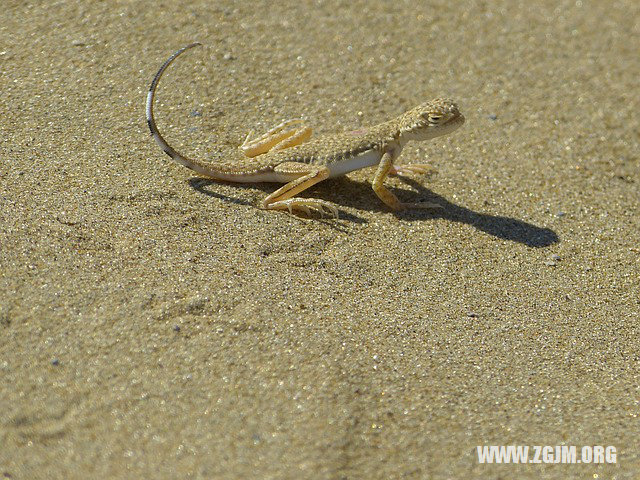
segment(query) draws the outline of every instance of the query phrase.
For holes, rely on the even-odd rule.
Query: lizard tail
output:
[[[198,42],[194,42],[176,51],[165,61],[156,74],[153,79],[148,92],[146,103],[146,120],[152,136],[165,153],[175,161],[200,174],[211,177],[216,177],[215,172],[199,161],[193,160],[178,152],[163,138],[158,129],[154,118],[153,109],[155,94],[158,84],[163,74],[167,68],[176,58],[187,50],[202,44]]]

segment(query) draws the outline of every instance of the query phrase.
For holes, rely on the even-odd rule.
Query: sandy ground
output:
[[[0,479],[168,478],[414,478],[631,479],[640,476],[640,300],[639,144],[640,8],[635,1],[595,2],[586,1],[543,2],[522,9],[513,2],[229,2],[77,2],[4,2],[0,18],[0,160]],[[370,169],[318,185],[307,194],[337,204],[340,220],[312,220],[254,208],[275,185],[231,185],[199,179],[164,155],[148,135],[144,118],[145,94],[154,72],[172,51],[196,39],[206,46],[186,54],[168,71],[158,95],[157,122],[170,141],[190,155],[213,161],[232,154],[249,130],[263,131],[287,118],[303,117],[321,134],[378,123],[436,96],[455,97],[468,122],[451,136],[405,148],[400,162],[432,164],[432,174],[387,181],[403,201],[437,201],[444,210],[392,213],[373,195]],[[545,465],[483,465],[477,458],[476,445],[577,445],[616,447],[616,464]]]

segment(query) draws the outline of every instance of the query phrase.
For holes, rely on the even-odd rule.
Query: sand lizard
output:
[[[414,108],[392,120],[356,131],[325,136],[310,140],[311,129],[298,120],[284,122],[258,138],[249,141],[250,133],[240,147],[241,152],[232,160],[213,164],[191,159],[179,153],[171,147],[159,132],[154,119],[153,108],[155,92],[161,77],[168,66],[185,51],[200,44],[193,43],[176,51],[164,62],[151,83],[146,102],[146,117],[151,134],[166,154],[174,160],[200,174],[215,180],[237,182],[277,182],[286,184],[262,200],[262,208],[277,210],[300,210],[309,215],[312,209],[322,214],[326,211],[338,217],[336,206],[327,201],[309,198],[298,198],[294,196],[319,182],[360,169],[377,165],[372,187],[377,196],[394,211],[406,208],[441,208],[437,203],[403,203],[382,184],[388,174],[425,173],[428,165],[420,164],[393,166],[407,141],[422,141],[449,133],[461,126],[465,120],[455,103],[447,99],[437,99]]]

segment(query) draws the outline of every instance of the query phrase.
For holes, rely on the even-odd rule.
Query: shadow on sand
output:
[[[421,183],[403,176],[401,180],[418,192],[413,194],[411,199],[406,198],[406,191],[389,188],[405,201],[419,202],[423,201],[434,202],[442,205],[443,209],[423,210],[409,210],[395,213],[397,217],[410,221],[418,221],[436,218],[441,218],[470,225],[494,237],[520,243],[534,248],[546,247],[558,242],[559,238],[553,230],[536,226],[521,220],[508,217],[479,213],[453,203],[427,189]],[[359,210],[376,211],[387,211],[385,207],[374,194],[369,183],[355,181],[344,176],[337,179],[328,180],[314,187],[312,196],[333,202],[337,207],[346,206]],[[250,202],[216,193],[207,187],[219,182],[199,177],[193,177],[188,181],[192,188],[203,194],[237,204],[254,205]],[[256,184],[238,184],[233,185],[242,188],[261,189],[268,193],[278,188],[275,184],[260,183]],[[356,223],[367,223],[366,219],[340,210],[340,220]]]

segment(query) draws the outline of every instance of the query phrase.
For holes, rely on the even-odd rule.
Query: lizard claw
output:
[[[287,209],[289,213],[293,213],[293,210],[297,210],[301,211],[311,218],[312,215],[312,211],[317,212],[322,219],[326,213],[330,213],[333,218],[339,218],[339,213],[336,207],[330,203],[322,200],[314,199],[291,198],[290,199],[274,202],[267,206],[268,209]]]

